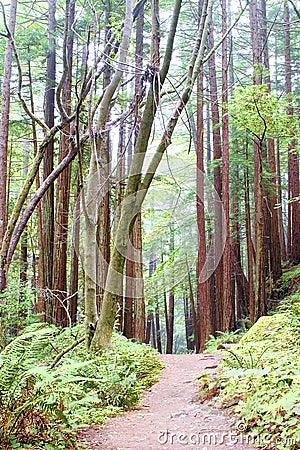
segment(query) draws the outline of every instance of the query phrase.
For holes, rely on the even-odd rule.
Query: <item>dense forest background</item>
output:
[[[86,320],[86,347],[95,350],[110,343],[113,328],[138,342],[149,342],[161,352],[201,351],[210,335],[247,327],[274,307],[271,293],[285,266],[300,264],[299,150],[299,77],[298,72],[300,11],[297,2],[254,0],[246,3],[208,0],[133,2],[58,0],[28,2],[13,0],[1,4],[1,45],[0,200],[0,271],[2,348],[24,324],[39,320],[64,328]]]

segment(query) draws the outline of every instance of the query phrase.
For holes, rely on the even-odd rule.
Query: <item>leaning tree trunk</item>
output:
[[[108,131],[106,130],[97,140],[97,145],[92,148],[89,172],[88,176],[86,197],[84,201],[85,229],[86,227],[85,244],[85,260],[84,264],[86,289],[85,294],[86,330],[86,342],[87,348],[90,348],[96,326],[98,315],[96,299],[97,249],[97,241],[96,237],[97,231],[97,218],[99,203],[99,173],[98,158],[106,152],[107,148],[107,137]],[[97,127],[100,130],[105,130],[107,121],[109,116],[111,101],[120,84],[125,68],[126,59],[130,41],[133,19],[133,0],[128,0],[126,4],[126,15],[124,24],[122,41],[120,45],[118,65],[115,73],[105,90],[99,106],[99,117]],[[105,310],[104,298],[101,307],[101,314],[104,309],[109,316],[108,323],[112,333],[117,309],[117,300],[119,296],[122,283],[121,283],[124,265],[124,253],[120,254],[117,250],[114,263],[109,265],[112,271],[117,273],[118,281],[114,286],[110,285],[116,302],[113,309],[110,312]],[[93,143],[93,123],[89,124],[91,142]],[[103,194],[100,190],[100,197]],[[116,238],[118,240],[118,231]]]
[[[128,237],[132,229],[136,215],[141,209],[144,200],[152,182],[153,178],[165,152],[171,142],[172,136],[179,119],[189,100],[201,67],[210,56],[211,52],[204,57],[205,46],[208,32],[208,25],[210,20],[212,4],[210,0],[205,0],[197,38],[194,46],[185,81],[180,98],[169,120],[165,125],[165,130],[143,178],[142,169],[147,150],[148,144],[162,86],[168,73],[172,56],[173,46],[181,4],[181,0],[175,1],[173,16],[170,27],[165,56],[160,72],[154,74],[146,102],[139,132],[135,146],[135,152],[131,168],[124,200],[122,206],[121,216],[109,266],[105,293],[102,307],[92,343],[91,349],[96,352],[110,344],[117,310],[117,296],[115,292],[120,289],[126,252],[128,245]],[[244,10],[243,9],[234,21],[234,25],[240,17]]]
[[[152,125],[157,107],[162,85],[168,73],[171,59],[175,34],[181,5],[181,0],[176,0],[174,8],[174,12],[169,35],[165,57],[160,72],[160,77],[156,74],[152,81],[150,90],[148,94],[139,132],[135,146],[135,151],[122,208],[120,221],[108,271],[107,282],[102,308],[91,347],[92,351],[97,351],[108,345],[111,341],[117,309],[117,298],[116,291],[120,290],[124,265],[126,251],[128,246],[128,237],[131,233],[135,218],[141,207],[159,164],[170,141],[178,120],[190,97],[192,89],[198,75],[200,67],[203,63],[204,45],[206,41],[209,18],[208,8],[209,0],[205,4],[199,29],[198,37],[192,55],[191,62],[188,67],[188,73],[180,100],[167,124],[162,138],[149,164],[146,174],[142,180],[142,168],[151,132]]]

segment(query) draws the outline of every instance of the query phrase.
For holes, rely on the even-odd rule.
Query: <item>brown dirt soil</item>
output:
[[[178,450],[187,449],[210,450],[214,449],[221,450],[229,449],[238,450],[251,450],[255,447],[248,445],[246,436],[228,423],[228,414],[214,403],[201,403],[196,401],[197,387],[195,383],[195,378],[203,372],[211,373],[216,371],[220,357],[215,355],[204,355],[189,354],[185,355],[161,355],[161,360],[166,364],[158,383],[144,393],[142,401],[138,407],[108,420],[104,426],[93,427],[80,431],[79,440],[87,442],[86,449],[121,450]]]

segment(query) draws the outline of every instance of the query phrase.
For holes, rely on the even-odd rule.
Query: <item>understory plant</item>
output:
[[[114,345],[110,350],[98,356],[87,354],[82,337],[84,333],[83,326],[61,331],[57,327],[34,323],[8,344],[0,354],[0,437],[1,449],[21,448],[40,449],[55,449],[76,448],[74,433],[77,427],[92,423],[102,423],[108,416],[137,403],[143,388],[150,386],[155,380],[161,368],[161,363],[157,360],[155,352],[148,346],[135,344],[118,335],[114,336]]]
[[[231,332],[226,332],[218,331],[216,332],[217,336],[210,335],[209,339],[206,344],[205,349],[205,353],[213,353],[217,351],[218,351],[218,347],[223,344],[236,344],[240,340],[244,333],[244,331],[239,329]]]
[[[222,351],[224,355],[222,375],[217,380],[218,391],[224,405],[233,408],[238,418],[237,423],[237,429],[250,433],[250,441],[264,449],[281,450],[295,450],[300,448],[300,325],[300,297],[299,292],[285,299],[277,313],[271,316],[262,317],[241,340],[236,348]],[[216,391],[215,382],[211,381],[208,389]]]

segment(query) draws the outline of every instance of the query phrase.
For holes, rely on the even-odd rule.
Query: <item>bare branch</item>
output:
[[[55,367],[65,354],[72,350],[80,344],[85,341],[85,337],[83,337],[75,341],[68,347],[59,353],[51,364],[50,367],[52,369]]]

